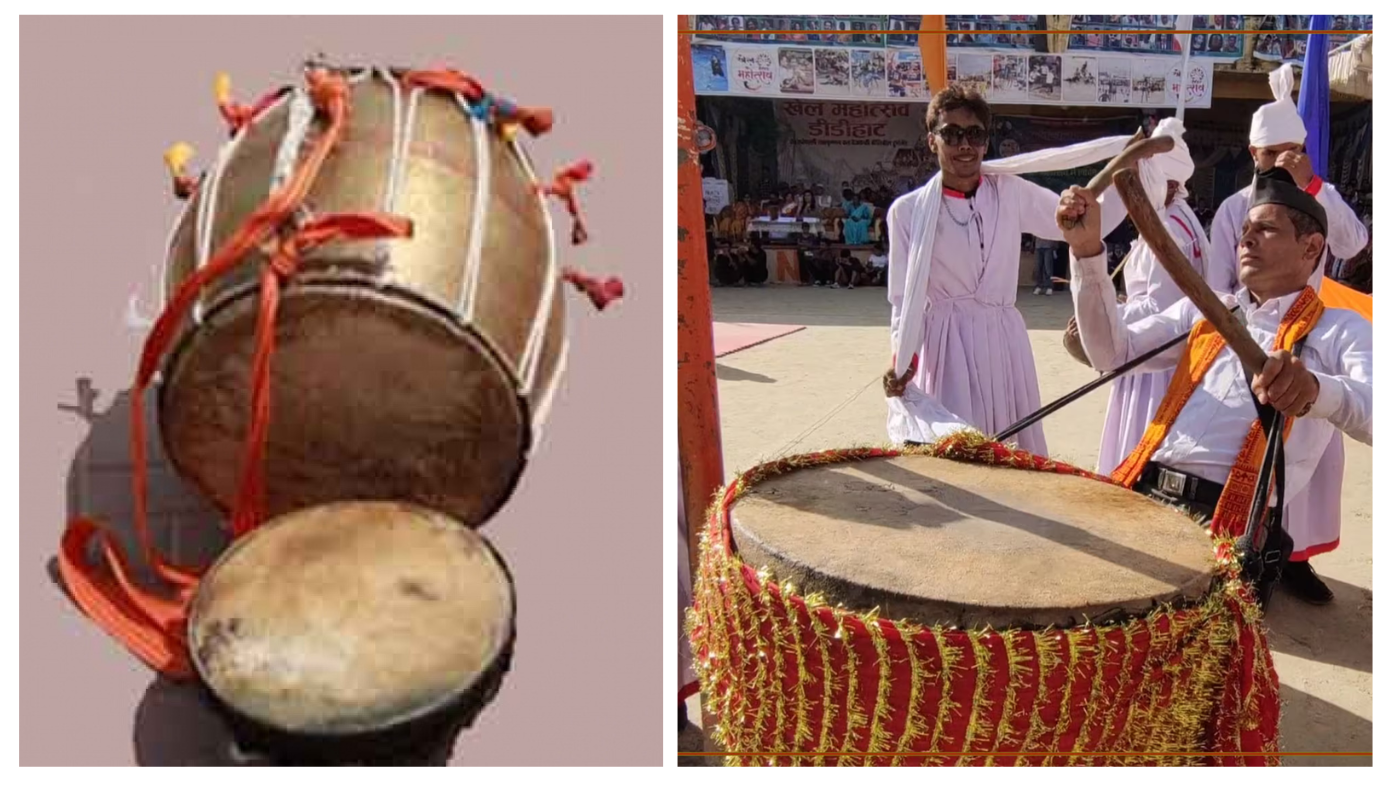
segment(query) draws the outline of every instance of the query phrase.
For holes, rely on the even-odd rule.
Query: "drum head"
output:
[[[828,602],[863,611],[879,606],[881,616],[921,623],[995,628],[1077,624],[1113,613],[1144,613],[1156,602],[1201,598],[1209,588],[1214,568],[1211,540],[1189,516],[1120,487],[1080,477],[910,455],[797,470],[756,484],[731,510],[733,534],[739,555],[752,567],[768,566],[779,581],[792,580],[803,593],[823,592]]]
[[[509,649],[514,631],[514,595],[504,564],[481,536],[440,514],[408,505],[366,502],[320,506],[275,519],[235,543],[207,574],[194,599],[188,624],[189,646],[197,671],[217,699],[256,722],[275,729],[311,735],[345,735],[384,730],[457,703]]]
[[[271,416],[265,464],[269,516],[339,500],[400,499],[443,511],[469,525],[478,527],[506,501],[519,479],[530,443],[528,415],[511,372],[479,336],[404,291],[306,276],[283,291],[277,319],[276,347],[271,363]],[[208,313],[202,325],[187,332],[167,365],[158,409],[165,449],[176,469],[223,509],[234,508],[248,427],[258,290],[250,289],[231,297]]]

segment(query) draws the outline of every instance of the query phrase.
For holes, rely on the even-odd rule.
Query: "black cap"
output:
[[[1326,233],[1327,219],[1325,210],[1315,197],[1302,190],[1295,182],[1293,176],[1285,169],[1277,167],[1257,172],[1253,181],[1251,202],[1248,208],[1263,204],[1278,204],[1293,208],[1306,214],[1318,223],[1320,231]]]

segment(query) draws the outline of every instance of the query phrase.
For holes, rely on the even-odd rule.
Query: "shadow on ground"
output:
[[[717,378],[722,381],[746,381],[762,383],[773,383],[777,381],[770,377],[723,364],[717,362],[716,369]]]
[[[1280,729],[1282,750],[1289,752],[1369,752],[1372,748],[1372,722],[1337,706],[1298,690],[1281,685],[1282,712]],[[1282,758],[1282,764],[1293,766],[1371,766],[1371,757],[1349,756],[1291,756]]]
[[[1327,577],[1320,576],[1335,594],[1335,601],[1323,606],[1312,606],[1282,591],[1272,597],[1265,618],[1272,650],[1315,662],[1345,667],[1357,671],[1371,673],[1372,623],[1371,591]],[[1333,636],[1325,635],[1331,629]]]

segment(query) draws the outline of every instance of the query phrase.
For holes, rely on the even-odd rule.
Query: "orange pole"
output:
[[[695,145],[696,116],[690,36],[678,34],[678,113],[679,123],[678,166],[678,450],[685,509],[689,530],[689,559],[696,564],[699,543],[705,524],[706,512],[715,491],[723,483],[723,473],[710,300],[709,275],[701,172]],[[681,29],[691,29],[691,18],[680,16]]]
[[[918,35],[923,67],[931,94],[935,94],[943,90],[947,85],[946,72],[947,61],[946,50],[946,37],[943,35],[922,33]],[[921,30],[944,30],[944,17],[940,15],[923,15],[921,19]]]

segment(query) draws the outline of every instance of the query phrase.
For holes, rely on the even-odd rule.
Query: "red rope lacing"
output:
[[[624,293],[623,281],[618,277],[609,277],[600,280],[568,266],[562,270],[562,278],[588,297],[598,311],[604,310],[607,305],[623,297]]]
[[[263,460],[269,420],[269,370],[275,346],[274,322],[281,285],[293,276],[304,253],[334,239],[408,237],[413,229],[406,219],[376,214],[337,214],[316,218],[295,229],[287,224],[301,206],[327,157],[341,139],[348,112],[347,83],[340,74],[316,69],[306,75],[314,106],[327,116],[327,126],[288,183],[268,198],[215,253],[208,263],[182,284],[156,322],[144,344],[131,397],[131,443],[135,529],[146,561],[173,590],[168,596],[149,591],[132,582],[126,559],[115,537],[103,525],[82,516],[71,521],[64,534],[58,559],[61,575],[74,601],[90,618],[157,671],[178,679],[192,676],[186,641],[187,609],[203,569],[172,565],[155,549],[147,526],[147,463],[143,396],[180,326],[203,288],[242,264],[248,250],[268,246],[273,252],[261,275],[260,305],[252,377],[252,412],[232,519],[233,534],[239,537],[260,524],[265,514]],[[94,568],[85,558],[92,541],[100,544],[109,575]]]
[[[234,135],[252,122],[271,105],[289,91],[289,87],[284,87],[267,94],[251,105],[245,105],[235,102],[231,95],[231,86],[229,76],[219,73],[214,87],[218,109],[228,125],[230,133]]]

